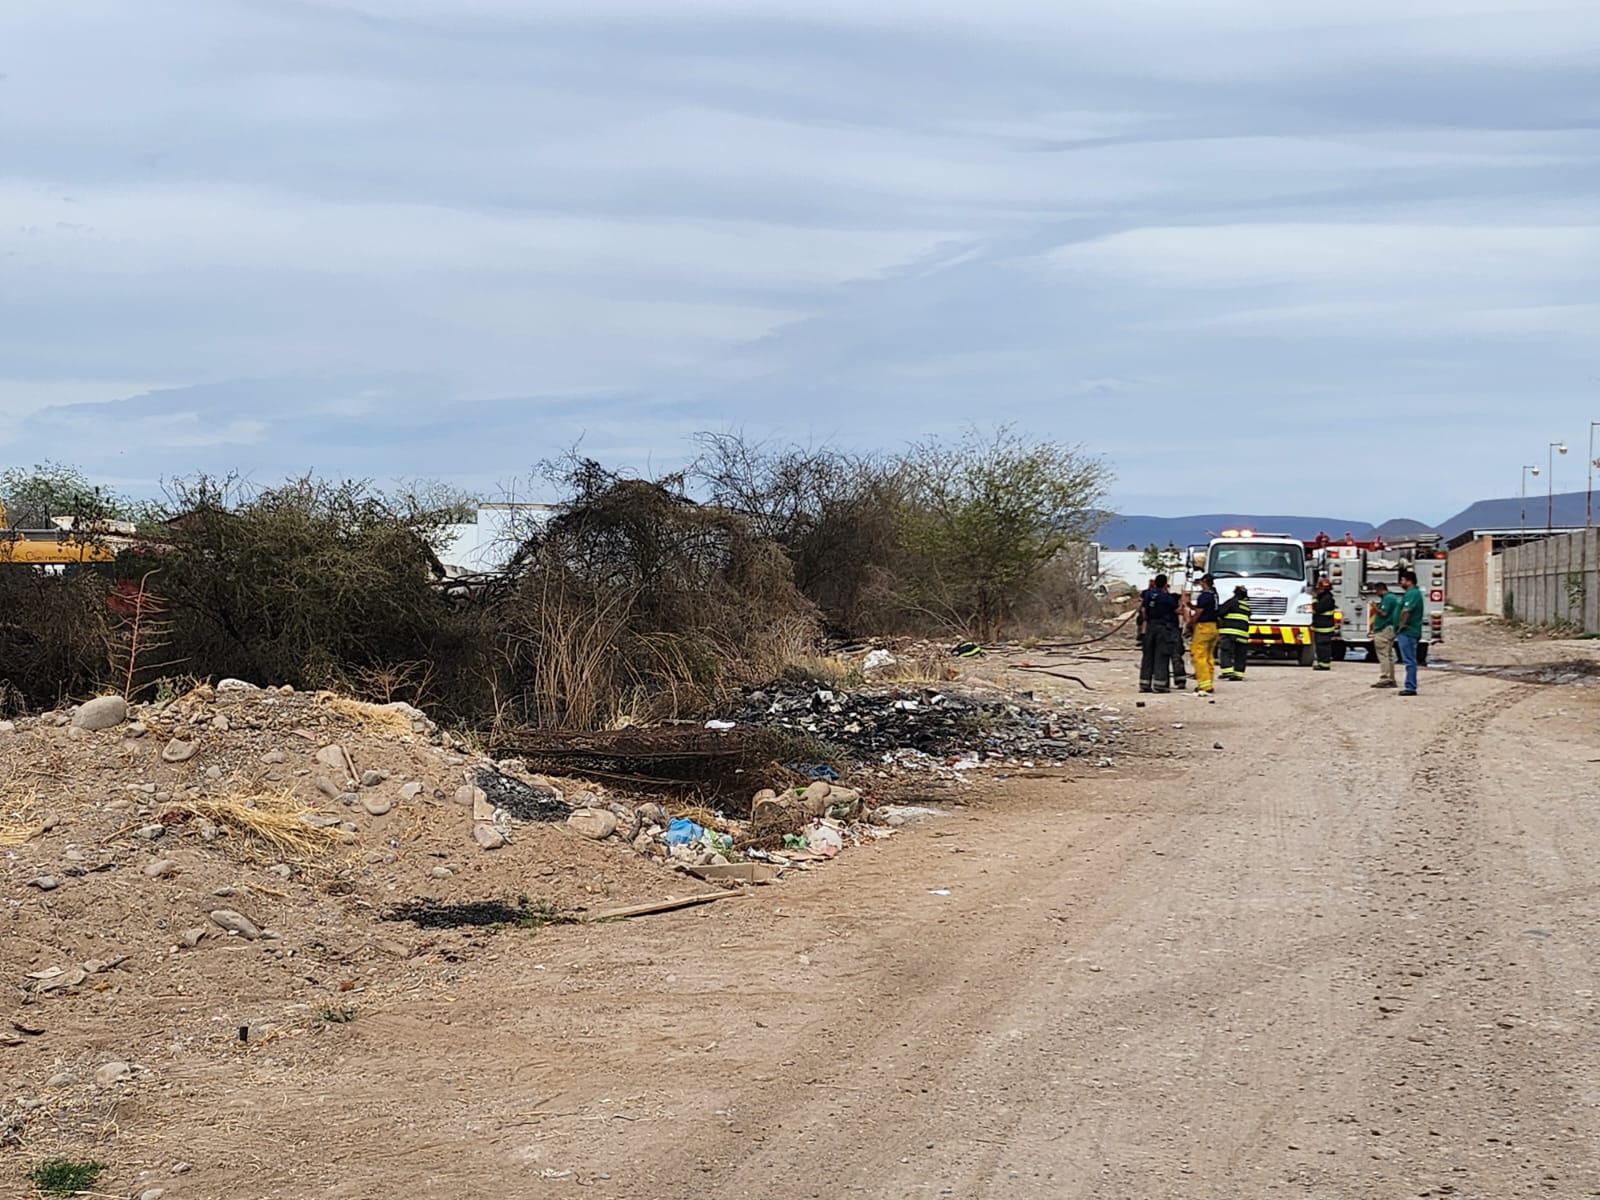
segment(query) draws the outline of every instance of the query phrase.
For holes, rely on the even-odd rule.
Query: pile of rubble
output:
[[[1045,705],[1028,695],[986,694],[970,688],[869,687],[851,691],[777,684],[743,691],[729,716],[732,720],[820,740],[848,754],[857,764],[920,770],[967,770],[976,767],[1018,767],[1100,753],[1098,748],[1115,737],[1117,713],[1101,704],[1075,708],[1063,702]]]

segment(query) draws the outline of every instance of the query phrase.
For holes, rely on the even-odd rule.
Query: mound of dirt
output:
[[[12,994],[11,1021],[0,1018],[0,1055],[8,1074],[70,1073],[95,1094],[88,1043],[131,1062],[154,1041],[227,1042],[241,1025],[292,1029],[372,986],[414,986],[460,958],[482,931],[428,929],[378,919],[408,902],[444,912],[486,905],[569,918],[591,911],[714,890],[616,842],[602,843],[564,824],[577,784],[523,775],[484,763],[414,710],[284,690],[206,687],[165,705],[136,708],[107,729],[88,729],[63,712],[0,724],[0,880],[9,909],[0,948],[0,978]],[[178,1009],[203,1016],[173,1023]]]

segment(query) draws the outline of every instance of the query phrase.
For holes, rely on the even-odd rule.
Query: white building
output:
[[[474,522],[448,526],[445,532],[447,540],[437,555],[450,575],[466,575],[497,572],[502,569],[530,531],[548,522],[556,514],[557,506],[550,504],[520,503],[479,503]]]

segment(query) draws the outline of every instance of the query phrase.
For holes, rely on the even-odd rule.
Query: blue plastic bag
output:
[[[702,840],[706,832],[703,827],[685,818],[675,818],[670,823],[665,835],[665,840],[669,846],[694,844]]]

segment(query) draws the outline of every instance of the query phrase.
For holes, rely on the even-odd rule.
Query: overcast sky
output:
[[[447,478],[490,497],[576,438],[602,460],[658,470],[679,463],[699,428],[866,448],[1003,420],[1106,456],[1121,510],[1169,515],[1218,509],[1440,519],[1478,497],[1509,494],[1558,437],[1579,449],[1557,464],[1556,488],[1582,488],[1588,422],[1600,416],[1600,4],[1586,0],[236,0],[0,0],[0,465],[63,459],[129,491],[193,471]]]

